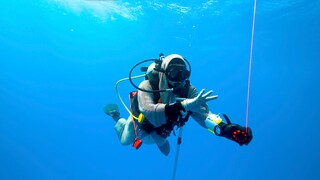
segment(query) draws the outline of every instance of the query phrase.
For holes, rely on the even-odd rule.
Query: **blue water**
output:
[[[233,122],[245,125],[245,118],[248,71],[253,8],[253,0],[164,1],[62,0],[47,0],[39,1],[0,1],[0,179],[40,179],[147,179],[160,180],[171,179],[172,175],[177,137],[170,135],[171,152],[168,157],[163,156],[155,146],[144,145],[138,150],[120,145],[113,127],[115,122],[103,114],[102,107],[108,103],[120,103],[115,91],[115,83],[121,78],[127,77],[131,67],[141,60],[158,57],[159,52],[166,54],[178,53],[188,59],[192,66],[191,82],[199,89],[213,90],[220,98],[208,104],[214,113],[227,113]],[[320,139],[318,115],[319,111],[320,17],[320,1],[287,0],[277,1],[273,0],[263,1],[257,0],[257,8],[252,68],[249,125],[253,129],[254,138],[249,146],[241,147],[235,143],[223,138],[217,137],[190,120],[184,128],[176,179],[242,179],[246,180],[295,179],[319,179]],[[119,86],[121,95],[126,99],[127,95],[133,88],[127,81]],[[122,116],[127,117],[125,109],[120,106]]]

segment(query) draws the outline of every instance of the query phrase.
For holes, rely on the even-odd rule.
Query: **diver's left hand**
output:
[[[197,97],[190,99],[186,99],[181,102],[182,105],[185,110],[186,111],[197,112],[201,112],[202,110],[202,104],[214,99],[215,99],[219,96],[218,95],[210,96],[211,95],[213,91],[211,90],[204,94],[205,89],[202,89],[198,95]]]

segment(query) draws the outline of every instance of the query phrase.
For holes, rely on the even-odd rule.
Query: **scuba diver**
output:
[[[132,70],[130,71],[129,80],[138,90],[134,92],[130,93],[131,101],[129,118],[125,119],[120,116],[119,110],[117,104],[109,104],[104,107],[104,113],[112,117],[116,124],[115,129],[121,144],[126,145],[133,145],[137,150],[142,142],[146,144],[156,144],[160,151],[167,156],[170,151],[170,145],[167,138],[172,132],[175,133],[175,127],[180,128],[187,122],[190,116],[201,126],[218,136],[227,138],[238,143],[240,145],[248,145],[252,138],[252,132],[250,128],[231,123],[228,117],[224,113],[223,116],[226,122],[223,122],[221,117],[217,114],[212,113],[206,103],[217,98],[217,95],[211,95],[213,90],[206,92],[203,88],[199,93],[189,80],[191,73],[191,67],[188,61],[178,54],[172,54],[165,57],[160,53],[160,58],[156,60],[147,68],[144,80],[137,87],[132,81],[131,76]]]

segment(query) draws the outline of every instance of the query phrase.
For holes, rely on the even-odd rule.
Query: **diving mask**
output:
[[[168,67],[166,72],[165,73],[167,77],[170,81],[179,82],[183,81],[189,78],[190,74],[190,72],[186,69],[185,65],[175,64],[171,64],[173,65],[169,65],[169,67]]]

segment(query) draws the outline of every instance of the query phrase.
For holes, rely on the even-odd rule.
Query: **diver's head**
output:
[[[167,64],[168,65],[164,68],[164,72],[167,78],[169,85],[173,87],[182,86],[184,86],[185,82],[190,76],[190,71],[188,71],[186,65],[185,61],[183,57],[177,54],[173,54],[166,57],[165,60]]]

